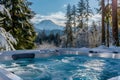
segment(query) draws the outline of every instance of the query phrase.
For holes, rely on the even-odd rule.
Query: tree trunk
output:
[[[110,25],[109,21],[110,13],[109,15],[110,11],[109,10],[106,16],[107,18],[107,47],[109,47],[109,36],[110,38],[109,31],[109,23]],[[109,0],[107,0],[108,10],[109,8]]]
[[[3,28],[7,29],[6,28],[6,16],[4,15],[5,19],[3,21]],[[5,0],[3,0],[3,4],[6,9],[6,5]],[[4,10],[4,14],[5,14],[5,8]]]
[[[76,22],[75,18],[76,18],[74,14],[74,20],[73,24],[74,28],[74,34],[76,31]]]
[[[16,28],[15,23],[16,25],[15,20],[16,20],[15,17],[15,8],[14,10],[15,6],[15,1],[13,0],[11,0],[12,2],[11,1],[12,5],[11,15],[12,21],[12,34],[14,35],[16,34],[14,29]],[[14,38],[15,37],[17,36],[14,36]]]
[[[102,0],[101,4],[102,6],[102,45],[105,45],[105,22],[104,24],[105,20],[104,22],[105,14],[105,7],[104,0]]]
[[[107,21],[108,19],[107,24],[107,47],[109,47],[109,15],[108,17]]]
[[[118,25],[117,12],[117,0],[112,0],[112,26],[113,40],[113,45],[119,46],[119,42],[118,31]]]

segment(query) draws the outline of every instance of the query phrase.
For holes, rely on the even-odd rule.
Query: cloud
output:
[[[91,19],[91,20],[96,21],[102,20],[101,19],[101,15],[100,14],[96,14],[92,16]]]
[[[92,15],[90,18],[89,16],[89,20],[88,24],[91,26],[93,21],[96,22],[100,22],[101,20],[101,15],[99,14],[96,14]]]
[[[36,14],[31,20],[32,23],[37,24],[43,20],[51,20],[55,23],[62,26],[65,26],[66,18],[65,17],[65,13],[59,11],[59,12],[48,14],[50,15],[46,15]],[[90,27],[93,21],[97,22],[101,21],[101,15],[99,14],[95,14],[90,17],[89,18],[88,25],[89,23]]]
[[[64,25],[65,21],[65,13],[61,12],[55,12],[57,13],[52,13],[48,15],[46,15],[36,14],[31,20],[32,23],[36,24],[42,21],[43,20],[51,20],[55,23],[59,25],[64,26],[65,24]]]
[[[66,8],[67,6],[67,4],[65,4],[64,3],[63,8]]]

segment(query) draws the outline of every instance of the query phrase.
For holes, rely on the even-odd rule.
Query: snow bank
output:
[[[42,43],[41,45],[37,45],[37,50],[42,49],[46,49],[57,48],[53,43],[50,44],[46,42],[47,43]]]
[[[114,77],[110,79],[107,80],[120,80],[120,76],[116,77]]]
[[[120,47],[113,46],[107,47],[103,45],[100,46],[95,48],[91,48],[90,51],[93,51],[97,53],[106,53],[104,52],[111,53],[120,53]]]
[[[0,80],[24,80],[22,79],[16,75],[12,73],[7,71],[4,69],[0,68]]]

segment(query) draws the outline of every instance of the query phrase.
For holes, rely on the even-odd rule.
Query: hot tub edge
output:
[[[12,73],[7,71],[4,69],[0,68],[0,80],[23,80],[23,79],[16,75]]]

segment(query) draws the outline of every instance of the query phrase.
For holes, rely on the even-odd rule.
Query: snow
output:
[[[92,48],[88,48],[84,47],[80,48],[59,48],[54,45],[55,44],[44,43],[40,45],[38,45],[37,50],[46,50],[44,49],[48,50],[47,49],[49,50],[56,49],[60,50],[59,49],[63,51],[69,51],[74,52],[74,50],[77,54],[77,52],[89,54],[90,53],[97,53],[95,54],[104,53],[108,53],[108,54],[112,53],[119,54],[120,52],[120,47],[113,46],[107,47],[103,45],[97,46],[99,47]]]
[[[53,43],[49,44],[50,43],[42,43],[42,44],[37,46],[37,50],[40,49],[46,49],[57,48]]]
[[[4,10],[4,6],[2,5],[0,5],[0,12],[2,12],[3,14]]]
[[[0,50],[7,50],[5,51],[11,50],[15,50],[15,47],[14,49],[13,44],[17,44],[16,40],[14,39],[12,35],[8,32],[6,32],[4,28],[0,27]]]
[[[110,79],[107,80],[120,80],[120,76],[116,77],[114,77]]]
[[[11,50],[15,50],[15,47],[14,49],[13,44],[17,44],[16,40],[14,39],[12,35],[8,32],[7,33],[5,29],[1,27],[1,25],[0,26],[0,51],[7,50],[5,51]],[[9,18],[10,20],[11,18],[9,11],[3,6],[5,5],[0,5],[0,13],[5,14],[7,18],[8,16]],[[3,24],[2,23],[2,19],[3,21],[5,17],[3,18],[4,17],[0,18],[0,24]]]
[[[10,20],[11,18],[11,16],[9,12],[4,6],[5,5],[0,5],[0,11],[2,14],[6,14],[7,16],[7,18],[8,16]]]
[[[106,53],[104,52],[109,53],[114,53],[115,52],[120,53],[120,47],[112,46],[108,47],[101,45],[101,46],[94,48],[89,49],[92,51],[96,51],[98,53]]]
[[[24,80],[22,79],[16,75],[10,72],[9,72],[2,68],[0,68],[0,80]]]

